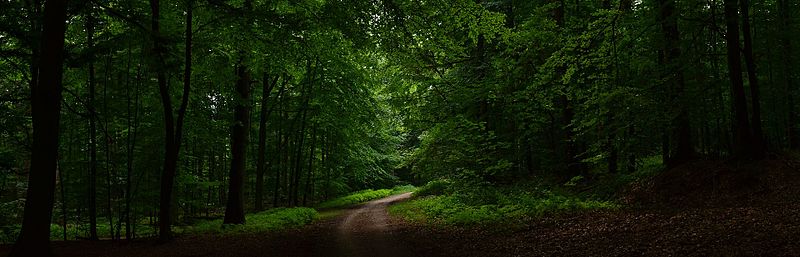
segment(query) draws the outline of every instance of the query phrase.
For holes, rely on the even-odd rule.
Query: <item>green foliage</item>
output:
[[[391,189],[383,189],[375,190],[369,189],[356,192],[346,196],[340,197],[319,204],[314,208],[321,209],[343,208],[377,199],[383,198],[391,195],[414,191],[415,187],[408,185],[403,186],[398,186]]]
[[[436,195],[441,195],[447,193],[453,183],[448,180],[434,180],[427,183],[427,184],[421,187],[414,192],[414,197],[420,197]]]
[[[366,189],[351,194],[346,196],[340,197],[321,203],[316,206],[317,209],[321,209],[340,208],[349,206],[365,202],[376,199],[382,198],[390,195],[391,191],[390,189],[382,189],[378,190]]]
[[[78,224],[68,223],[66,226],[66,240],[72,240],[85,239],[89,237],[89,224]],[[19,235],[21,224],[10,224],[6,226],[0,226],[0,243],[13,243]],[[135,235],[138,237],[150,237],[156,235],[154,227],[144,222],[140,221],[136,227]],[[50,225],[50,240],[64,240],[64,227],[62,224],[52,223]],[[108,238],[111,234],[111,228],[106,219],[98,219],[97,229],[98,235],[102,238]]]
[[[213,216],[225,210],[233,106],[244,101],[234,91],[238,67],[249,71],[253,83],[250,149],[264,141],[264,155],[248,150],[244,195],[255,195],[256,160],[264,156],[263,201],[279,206],[296,206],[357,192],[316,205],[323,209],[344,207],[415,189],[409,186],[377,190],[406,182],[430,182],[415,193],[417,199],[395,208],[406,215],[451,224],[498,222],[515,217],[533,217],[551,212],[614,207],[606,201],[629,185],[664,170],[659,155],[671,153],[675,117],[685,109],[698,158],[727,158],[735,140],[727,74],[720,1],[674,1],[680,37],[675,42],[683,56],[665,66],[666,45],[656,1],[609,1],[605,8],[598,1],[424,0],[363,1],[283,0],[279,1],[221,1],[193,1],[193,30],[189,92],[174,193],[177,222],[188,222],[203,214]],[[67,223],[67,239],[87,236],[87,197],[96,195],[99,236],[123,235],[106,220],[130,216],[138,234],[153,235],[152,223],[142,220],[157,210],[164,153],[164,120],[161,99],[171,99],[176,110],[183,87],[177,83],[184,73],[185,35],[188,1],[162,0],[160,6],[160,35],[151,34],[145,1],[107,0],[71,11],[67,31],[64,88],[54,223]],[[41,24],[40,1],[0,1],[0,212],[0,241],[13,241],[21,223],[32,141],[30,87],[35,83]],[[800,145],[797,117],[800,112],[797,84],[800,51],[789,51],[800,39],[797,0],[755,2],[751,7],[758,36],[753,39],[757,73],[747,77],[760,79],[763,128],[769,149],[778,150]],[[215,221],[199,224],[190,231],[257,231],[308,223],[308,210],[279,209],[247,218],[251,224],[222,229]],[[168,98],[161,98],[155,84],[155,70],[169,78]],[[98,175],[88,176],[90,142],[96,142]],[[529,180],[546,182],[527,188],[501,186]],[[93,139],[87,125],[92,117],[99,128]],[[52,238],[62,238],[61,226],[52,226]],[[94,73],[95,94],[90,96],[89,73]],[[669,81],[681,79],[682,88],[671,88]],[[273,80],[277,83],[266,93],[261,86]],[[264,138],[260,138],[260,120],[264,114]],[[87,190],[91,180],[97,183],[94,193]],[[153,35],[163,44],[153,50]],[[560,192],[562,187],[581,194]]]
[[[225,234],[248,233],[255,233],[280,230],[301,227],[310,223],[319,218],[319,213],[312,208],[298,207],[296,208],[278,208],[253,214],[246,215],[246,224],[240,225],[224,225],[221,219],[201,222],[197,224],[184,229],[185,232],[192,233],[206,233]]]
[[[640,166],[634,173],[626,173],[601,177],[593,184],[593,188],[582,193],[583,196],[588,197],[604,199],[612,199],[618,197],[620,193],[625,193],[632,184],[642,181],[646,181],[664,171],[665,167],[661,162],[661,156],[649,156],[641,159]]]
[[[403,193],[414,192],[419,189],[416,187],[412,185],[399,185],[401,186],[397,186],[393,187],[391,193],[390,191],[390,195],[402,194]]]
[[[528,191],[513,187],[504,189],[488,188],[460,192],[447,195],[434,195],[421,197],[394,205],[389,207],[390,213],[401,216],[415,222],[449,225],[495,225],[500,224],[513,225],[526,219],[539,217],[546,214],[601,209],[611,209],[618,208],[618,205],[612,202],[587,199],[547,190],[533,191]]]
[[[18,238],[20,229],[21,229],[21,224],[10,224],[0,227],[0,243],[12,243]]]

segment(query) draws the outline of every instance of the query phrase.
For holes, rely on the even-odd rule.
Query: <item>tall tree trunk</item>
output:
[[[171,230],[171,199],[176,171],[177,165],[177,147],[175,139],[174,118],[172,111],[171,97],[167,85],[167,80],[164,68],[163,55],[165,50],[161,42],[160,28],[159,24],[160,18],[160,5],[159,0],[150,0],[151,14],[151,31],[153,43],[153,51],[157,56],[157,66],[153,67],[157,74],[157,81],[163,109],[165,134],[164,138],[165,142],[163,169],[161,176],[159,208],[159,239],[165,241],[172,239]]]
[[[135,236],[133,225],[131,221],[136,219],[131,217],[131,205],[133,197],[133,183],[132,176],[133,172],[134,154],[138,129],[139,119],[139,87],[141,79],[141,66],[137,70],[136,81],[134,91],[134,105],[133,110],[134,114],[132,115],[130,94],[128,85],[126,86],[127,102],[127,109],[128,113],[127,118],[127,129],[128,127],[127,142],[126,186],[125,195],[125,212],[126,234],[126,239],[129,240]]]
[[[114,227],[113,220],[112,201],[111,168],[114,166],[111,166],[111,142],[112,138],[109,132],[108,111],[108,103],[107,90],[109,82],[109,75],[112,65],[110,61],[110,52],[107,56],[105,64],[106,69],[105,70],[103,86],[103,106],[104,118],[103,125],[105,144],[104,143],[105,157],[105,161],[104,159],[106,174],[106,216],[109,223],[110,237],[114,240]]]
[[[274,167],[275,171],[275,178],[273,192],[273,201],[272,208],[277,207],[279,203],[279,196],[281,183],[281,178],[282,168],[285,163],[282,158],[283,154],[283,122],[284,118],[283,111],[279,111],[278,127],[277,136],[277,142],[278,146],[276,151],[278,164],[277,167]],[[276,100],[280,103],[282,99],[280,97]]]
[[[726,37],[729,77],[731,81],[731,91],[734,107],[734,131],[735,135],[734,154],[736,158],[749,158],[752,153],[750,147],[752,143],[748,118],[747,103],[743,83],[740,41],[739,43],[740,36],[738,22],[739,17],[738,12],[739,10],[737,0],[724,0],[725,14],[727,29]]]
[[[754,157],[758,159],[763,158],[766,145],[764,142],[764,137],[761,118],[760,91],[756,69],[756,65],[753,53],[753,48],[749,10],[749,0],[740,0],[740,8],[743,22],[742,26],[744,41],[744,53],[748,75],[751,95],[752,111],[753,116],[751,124],[753,134],[752,135],[753,147],[752,151]]]
[[[29,70],[30,74],[29,87],[32,90],[37,87],[39,80],[41,49],[41,39],[32,38],[31,47],[31,53],[29,61],[30,63]],[[28,12],[30,24],[30,30],[32,34],[41,34],[42,32],[40,16],[42,11],[41,8],[42,7],[41,0],[33,0],[31,1],[24,1]]]
[[[636,163],[636,152],[633,150],[628,150],[627,163],[627,171],[629,174],[635,172],[637,164]],[[626,136],[626,138],[635,138],[636,136],[636,129],[635,127],[632,123],[628,128]]]
[[[279,77],[277,76],[270,82],[269,77],[265,72],[262,83],[262,95],[260,103],[259,140],[258,147],[256,175],[255,190],[255,210],[259,211],[263,210],[264,178],[264,174],[266,167],[266,143],[267,131],[266,124],[271,112],[271,107],[268,111],[267,105],[268,99],[270,96],[272,90],[277,82]]]
[[[244,207],[244,192],[243,188],[244,178],[244,171],[246,167],[246,155],[249,136],[250,120],[250,109],[249,105],[250,93],[250,74],[246,67],[241,63],[237,66],[238,80],[236,86],[237,97],[234,112],[234,124],[232,125],[231,132],[232,143],[231,147],[232,153],[230,173],[229,175],[230,179],[229,191],[224,220],[224,224],[245,224]]]
[[[89,175],[89,219],[90,225],[89,229],[90,233],[90,240],[98,240],[97,229],[97,210],[96,197],[97,191],[96,187],[97,167],[96,119],[97,119],[96,108],[95,70],[93,57],[88,62],[88,77],[89,99],[87,104],[90,122],[89,148],[90,152]],[[89,14],[86,21],[87,39],[87,47],[94,47],[94,41],[93,37],[94,31],[94,20],[93,15]]]
[[[156,56],[156,67],[152,67],[157,71],[157,78],[164,116],[165,140],[165,145],[163,169],[161,177],[159,208],[159,240],[166,241],[172,238],[171,230],[172,214],[172,204],[174,181],[177,171],[177,165],[180,149],[180,143],[182,139],[182,128],[186,110],[188,105],[190,85],[184,76],[184,85],[181,105],[178,111],[177,123],[173,115],[171,96],[169,92],[165,70],[165,48],[161,40],[160,27],[159,23],[160,19],[160,5],[159,0],[150,0],[151,14],[151,32],[153,43],[153,51]],[[187,26],[189,33],[187,33],[187,52],[189,56],[186,62],[191,63],[191,21]],[[191,72],[191,68],[189,65],[188,70],[187,72]],[[191,16],[190,10],[186,16]],[[190,22],[191,18],[187,17]]]
[[[59,181],[58,183],[60,187],[61,202],[62,222],[62,231],[63,241],[67,241],[67,208],[66,189],[64,183],[65,179],[63,170],[60,169],[60,166],[57,166],[57,174]]]
[[[680,42],[681,38],[678,26],[678,20],[679,14],[677,13],[675,0],[658,0],[659,12],[658,20],[660,24],[664,41],[662,50],[663,56],[663,63],[665,67],[662,76],[666,81],[668,93],[668,111],[670,122],[670,128],[667,134],[669,138],[669,151],[667,165],[673,167],[681,164],[693,158],[694,154],[693,146],[691,140],[691,128],[686,99],[684,95],[685,80],[681,65],[682,50],[680,46]]]
[[[59,128],[62,93],[62,78],[66,21],[66,1],[60,0],[47,0],[45,3],[38,84],[31,91],[31,107],[33,130],[33,139],[28,186],[21,230],[19,237],[12,249],[10,256],[50,256],[50,224],[53,210],[59,140]]]
[[[608,172],[611,174],[618,172],[619,154],[619,149],[616,144],[616,139],[617,135],[611,127],[614,126],[615,114],[613,111],[609,111],[606,115],[606,127],[609,127],[606,143],[606,147],[608,152],[607,164]],[[616,50],[617,45],[616,40],[616,18],[615,20],[612,29],[611,41],[612,45],[611,53],[614,65],[612,70],[614,81],[610,83],[610,87],[613,91],[615,85],[620,83],[619,73],[618,56]],[[611,0],[602,0],[602,7],[606,10],[611,10]]]
[[[302,145],[304,140],[305,130],[304,122],[301,122],[301,126],[299,130],[294,134],[293,146],[292,150],[294,153],[291,157],[291,165],[289,177],[289,202],[290,206],[298,206],[298,202],[297,198],[299,190],[299,173],[301,172],[302,154]],[[304,121],[306,117],[301,117],[302,121]]]
[[[800,149],[800,125],[797,121],[798,116],[795,104],[795,97],[796,92],[795,77],[793,45],[791,38],[793,34],[791,19],[790,0],[778,0],[778,18],[780,31],[784,32],[779,36],[781,52],[784,81],[784,92],[786,96],[787,108],[787,135],[790,149]]]
[[[315,72],[312,68],[311,62],[307,65],[308,75],[307,82],[306,80],[307,85],[303,90],[304,100],[302,107],[302,115],[300,119],[301,125],[297,135],[297,139],[296,152],[294,160],[294,170],[291,183],[293,185],[291,192],[292,196],[291,201],[292,206],[297,206],[299,203],[299,188],[302,169],[303,151],[303,147],[305,140],[307,117],[310,99],[312,98],[313,86],[313,81],[315,76]]]
[[[313,162],[315,158],[316,140],[316,136],[317,126],[316,124],[312,126],[310,148],[310,152],[308,158],[308,168],[307,173],[304,193],[302,202],[303,206],[307,206],[308,200],[310,196],[311,201],[313,202],[314,191],[313,186],[313,174],[314,176],[313,167]]]
[[[324,172],[323,200],[329,200],[330,190],[331,174],[330,170],[329,155],[330,149],[329,134],[325,133],[324,135],[323,133],[321,155],[322,160],[320,165]]]
[[[563,143],[564,164],[566,165],[566,169],[570,176],[580,175],[583,171],[583,166],[577,156],[580,151],[575,141],[574,134],[572,130],[572,121],[574,117],[574,113],[570,99],[568,95],[570,93],[565,90],[557,99],[555,104],[560,110],[562,135],[561,139]],[[554,19],[559,29],[563,30],[566,24],[565,15],[565,11],[566,9],[564,0],[551,0],[552,2],[557,4],[555,9],[552,10],[553,19]],[[563,68],[559,68],[557,72],[559,75],[563,75],[565,71]]]

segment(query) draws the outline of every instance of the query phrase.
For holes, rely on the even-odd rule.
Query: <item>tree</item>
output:
[[[60,117],[62,94],[62,83],[65,33],[66,29],[66,1],[58,0],[46,0],[45,5],[43,23],[40,66],[38,72],[39,80],[35,87],[31,89],[31,100],[33,123],[33,144],[27,194],[21,232],[11,252],[10,256],[51,256],[49,247],[50,225],[54,201],[54,196],[58,157],[59,133]]]
[[[734,152],[737,157],[742,158],[750,158],[752,153],[750,147],[752,144],[752,140],[748,118],[747,103],[743,83],[741,55],[740,36],[738,23],[739,15],[738,1],[734,0],[724,0],[726,27],[727,27],[726,38],[729,77],[731,85],[731,94],[733,99],[734,119],[734,131],[735,135]]]
[[[659,16],[658,14],[658,20],[660,24],[663,43],[660,53],[663,65],[663,70],[661,75],[664,80],[668,92],[667,111],[669,123],[668,133],[665,137],[670,139],[669,147],[665,149],[665,153],[668,158],[665,163],[673,167],[683,163],[693,158],[694,152],[693,146],[691,140],[691,128],[686,98],[684,94],[685,82],[681,64],[682,51],[680,45],[681,36],[678,26],[678,20],[679,14],[676,8],[676,4],[674,0],[657,0]]]
[[[177,173],[177,165],[182,137],[183,124],[189,99],[190,81],[185,76],[182,100],[178,113],[176,122],[173,115],[173,111],[171,95],[169,91],[165,68],[165,61],[166,49],[162,42],[162,36],[160,32],[160,5],[159,0],[150,0],[151,14],[151,39],[153,43],[153,52],[155,53],[154,70],[156,71],[158,87],[164,115],[164,126],[165,130],[164,145],[164,157],[160,188],[159,215],[159,238],[164,241],[171,239],[172,205],[172,195],[176,173]],[[187,23],[187,45],[188,57],[191,58],[191,23]],[[191,64],[191,59],[188,59],[186,63]],[[191,12],[187,12],[187,16],[191,16]],[[190,70],[186,75],[190,77]],[[185,68],[191,69],[190,65]],[[191,18],[186,17],[189,22]]]
[[[753,42],[751,33],[750,8],[749,0],[740,0],[740,12],[742,16],[742,27],[744,42],[744,47],[743,52],[747,65],[746,65],[751,96],[752,112],[753,115],[751,127],[752,127],[753,157],[758,159],[763,158],[765,145],[764,140],[764,135],[762,127],[759,80],[756,71],[756,63],[753,52]]]
[[[255,184],[256,188],[255,197],[255,210],[259,211],[263,210],[264,180],[264,175],[266,168],[266,153],[267,121],[273,108],[268,108],[267,105],[272,90],[278,82],[280,77],[276,76],[270,81],[269,77],[265,72],[262,83],[262,95],[260,103],[260,110],[259,131],[258,133],[259,137],[257,159],[257,165],[256,169],[257,175]],[[278,97],[282,94],[283,90],[282,86],[278,93]]]
[[[784,85],[783,86],[788,110],[786,114],[787,120],[787,135],[790,149],[800,149],[800,125],[797,124],[798,116],[797,107],[795,101],[797,91],[794,70],[794,57],[793,42],[791,37],[792,33],[784,33],[790,31],[793,24],[790,9],[790,0],[777,0],[777,8],[779,28],[782,33],[779,36],[782,73]]]
[[[245,224],[244,203],[244,171],[246,167],[246,163],[247,145],[249,140],[250,120],[250,109],[249,105],[250,97],[250,85],[251,81],[249,72],[246,67],[239,63],[236,69],[239,78],[236,84],[236,90],[237,96],[235,100],[234,119],[231,129],[231,166],[229,176],[228,200],[225,211],[224,224]]]
[[[97,205],[96,201],[97,195],[96,183],[97,171],[97,136],[96,134],[97,130],[96,125],[97,115],[95,102],[96,89],[95,84],[95,73],[94,60],[90,59],[88,65],[88,82],[89,94],[87,106],[90,123],[89,140],[90,157],[89,164],[89,220],[90,224],[89,228],[91,240],[98,240],[97,229]],[[90,48],[94,46],[94,20],[93,16],[90,12],[86,17],[87,44]]]

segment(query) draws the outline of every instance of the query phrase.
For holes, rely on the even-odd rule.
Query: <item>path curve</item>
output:
[[[389,217],[387,210],[388,205],[400,201],[405,200],[411,197],[411,193],[405,193],[368,202],[360,206],[356,209],[349,211],[337,228],[338,245],[343,256],[363,257],[370,256],[380,256],[384,257],[401,256],[409,256],[410,251],[405,246],[405,244],[398,242],[393,236],[394,229]]]

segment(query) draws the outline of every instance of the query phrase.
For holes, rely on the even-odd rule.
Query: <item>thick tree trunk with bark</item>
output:
[[[733,147],[735,157],[740,158],[749,158],[752,153],[751,149],[752,143],[748,115],[747,104],[743,82],[741,57],[740,36],[738,22],[739,17],[738,12],[739,10],[737,0],[724,0],[725,16],[727,29],[726,38],[729,76],[731,83],[731,92],[733,100],[734,120],[735,143]]]
[[[760,88],[756,70],[756,64],[753,52],[753,44],[752,40],[749,10],[749,0],[740,0],[740,7],[742,18],[742,28],[744,40],[744,53],[746,64],[751,95],[752,111],[753,116],[751,121],[753,148],[752,146],[753,157],[759,159],[763,158],[766,145],[764,142],[764,136],[761,119]]]
[[[680,46],[680,42],[681,38],[678,26],[678,20],[679,14],[677,13],[675,0],[658,0],[657,3],[659,10],[658,20],[660,24],[663,39],[662,56],[663,70],[662,77],[665,79],[668,93],[668,111],[670,122],[670,127],[667,132],[668,142],[668,146],[666,155],[667,159],[667,166],[674,167],[681,164],[693,158],[694,154],[693,146],[691,140],[691,127],[686,100],[684,93],[685,82],[683,72],[681,69],[681,62],[682,50]]]
[[[10,256],[50,256],[49,242],[51,217],[53,209],[58,156],[60,114],[62,95],[62,78],[64,51],[64,41],[66,26],[66,1],[60,0],[47,0],[45,4],[40,63],[38,72],[39,76],[38,82],[32,90],[31,100],[33,132],[33,139],[29,179],[22,225],[19,237],[12,249]]]
[[[239,64],[237,68],[237,74],[239,78],[236,84],[236,89],[237,97],[234,112],[234,123],[231,129],[232,146],[231,144],[232,154],[230,172],[228,200],[226,208],[223,224],[245,224],[244,207],[244,192],[243,188],[244,178],[244,171],[246,167],[246,154],[249,137],[250,119],[250,109],[249,105],[250,93],[250,82],[251,80],[249,72],[243,65]]]

